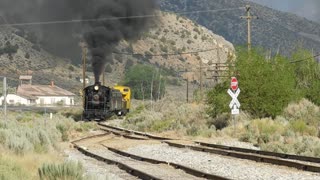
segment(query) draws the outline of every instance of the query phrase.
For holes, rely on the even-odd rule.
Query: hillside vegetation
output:
[[[184,17],[180,17],[174,14],[158,12],[160,16],[155,24],[149,31],[145,32],[141,38],[131,42],[122,41],[116,48],[113,55],[113,61],[106,65],[106,84],[112,86],[121,81],[124,77],[124,72],[135,64],[150,64],[171,72],[176,76],[178,71],[189,71],[178,74],[178,76],[189,77],[190,81],[198,82],[200,76],[196,67],[200,65],[200,59],[203,63],[203,66],[208,66],[215,62],[224,62],[233,57],[234,51],[233,45],[220,36],[215,35],[214,33]],[[33,84],[49,84],[51,80],[55,81],[57,85],[72,91],[78,93],[81,88],[81,84],[75,79],[81,76],[81,60],[73,61],[63,58],[58,57],[45,51],[38,42],[36,35],[26,30],[11,28],[0,28],[0,60],[1,64],[0,68],[1,74],[10,77],[8,82],[12,86],[18,85],[18,78],[19,74],[25,74],[29,70],[33,71]],[[93,79],[90,57],[88,53],[88,75],[93,83]],[[195,53],[203,50],[209,51]],[[174,54],[169,56],[165,54]]]
[[[212,9],[223,9],[243,7],[248,4],[250,4],[252,14],[260,18],[252,21],[252,42],[254,46],[261,46],[266,49],[271,49],[275,54],[278,50],[282,54],[288,55],[296,48],[296,44],[299,43],[304,47],[311,50],[312,49],[317,52],[320,52],[320,24],[295,15],[274,10],[270,8],[242,0],[172,0],[160,0],[162,10],[175,12],[207,10]],[[245,9],[238,10],[220,11],[209,13],[196,13],[186,14],[187,17],[202,25],[225,38],[234,44],[238,45],[242,45],[246,44],[247,38],[247,21],[239,18],[246,15]]]

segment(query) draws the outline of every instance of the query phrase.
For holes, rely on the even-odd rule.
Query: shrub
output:
[[[26,171],[20,166],[10,159],[5,158],[0,156],[0,179],[4,180],[25,179],[31,179],[30,175],[31,174]]]
[[[215,132],[215,128],[213,127],[209,129],[206,124],[206,120],[207,116],[204,112],[204,106],[202,105],[187,104],[171,99],[167,99],[165,98],[153,104],[153,109],[149,111],[150,104],[144,105],[139,106],[131,111],[128,115],[127,120],[123,122],[123,126],[132,129],[143,131],[154,131],[158,132],[169,131],[177,131],[181,133],[185,133],[186,135],[195,136],[202,135],[207,137],[211,137]]]
[[[316,126],[317,126],[320,120],[320,108],[311,102],[306,99],[302,99],[297,103],[293,103],[289,104],[289,106],[285,108],[284,113],[283,113],[285,118],[286,118],[293,121],[296,120],[303,120],[307,125]]]
[[[42,180],[54,180],[58,179],[71,180],[75,179],[79,180],[83,179],[84,170],[83,169],[82,165],[79,163],[70,162],[66,162],[62,164],[45,164],[41,167],[38,169],[39,177]]]
[[[111,72],[113,71],[111,65],[109,64],[108,63],[105,69],[105,72],[109,73],[113,73]]]
[[[30,58],[30,54],[28,53],[26,53],[25,56],[26,59],[29,59]]]
[[[166,38],[164,37],[163,37],[159,40],[164,43],[166,42]]]
[[[68,128],[65,126],[61,124],[58,124],[56,127],[60,132],[62,136],[61,137],[63,141],[68,141],[69,140],[68,133]]]
[[[214,126],[216,129],[220,130],[228,126],[229,124],[230,114],[228,113],[224,113],[220,115],[219,115],[215,118],[211,118],[207,123],[209,127],[210,127]]]
[[[75,70],[73,66],[71,65],[67,68],[71,71],[74,71]]]
[[[201,34],[200,30],[198,29],[200,28],[195,27],[193,30],[199,34]]]

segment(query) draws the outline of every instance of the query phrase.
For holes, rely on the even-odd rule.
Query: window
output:
[[[40,98],[40,104],[43,105],[44,105],[44,98]]]
[[[55,98],[51,98],[51,104],[55,104]]]
[[[66,104],[66,98],[62,98],[61,101],[63,106],[64,105]]]

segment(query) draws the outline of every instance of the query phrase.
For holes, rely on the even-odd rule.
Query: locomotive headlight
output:
[[[94,90],[98,91],[99,90],[99,86],[94,86]]]

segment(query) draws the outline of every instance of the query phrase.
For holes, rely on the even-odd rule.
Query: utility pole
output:
[[[105,82],[105,70],[102,75],[102,84],[104,87],[106,83]]]
[[[85,44],[82,44],[80,45],[82,49],[82,56],[83,72],[83,89],[86,88],[86,62],[87,52],[87,48]]]
[[[7,88],[6,77],[3,77],[3,92],[4,100],[3,104],[4,108],[4,117],[6,121],[7,118],[7,102],[6,98],[7,94]]]
[[[216,70],[215,74],[217,74],[217,78],[216,76],[215,79],[216,84],[218,84],[219,80],[218,81],[218,77],[220,74],[220,66],[217,64],[221,64],[220,52],[220,48],[223,48],[219,46],[221,45],[218,45],[217,51],[217,55],[218,61],[215,68],[216,68]]]
[[[161,68],[159,68],[159,77],[158,90],[158,102],[160,100],[161,92]]]
[[[251,11],[251,9],[250,5],[246,5],[245,9],[246,7],[247,16],[242,16],[239,18],[243,19],[247,19],[248,29],[248,51],[252,50],[251,49],[251,23],[252,19],[258,19],[258,17],[256,16],[251,16],[250,9]]]
[[[150,98],[151,100],[151,110],[153,110],[153,90],[154,76],[154,72],[153,72],[151,84]]]
[[[187,103],[189,103],[189,77],[187,77],[187,92],[186,93]]]
[[[202,61],[200,58],[200,99],[202,102],[202,83],[203,85],[202,78]]]

